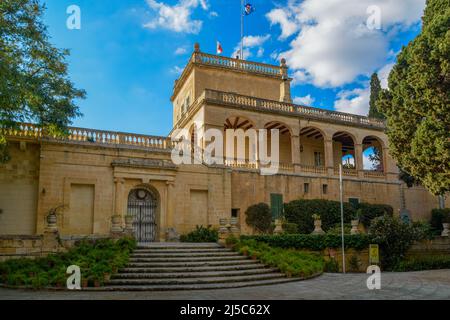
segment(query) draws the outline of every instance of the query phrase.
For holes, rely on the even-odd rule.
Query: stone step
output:
[[[157,250],[159,249],[163,250],[176,249],[189,249],[210,248],[222,248],[224,247],[216,243],[149,243],[147,244],[138,244],[137,249],[153,249]]]
[[[168,263],[177,262],[197,262],[220,261],[236,261],[249,260],[249,258],[237,255],[235,256],[228,256],[206,257],[170,257],[170,256],[154,258],[130,258],[128,261],[132,263],[137,262],[164,262]]]
[[[118,271],[121,273],[154,273],[177,272],[197,272],[220,271],[242,270],[257,269],[267,268],[264,264],[253,263],[251,264],[237,264],[221,266],[222,265],[216,266],[189,266],[173,267],[169,266],[163,267],[126,267]]]
[[[258,280],[242,282],[220,283],[198,284],[169,285],[129,285],[113,286],[105,287],[105,290],[120,291],[162,291],[185,290],[203,290],[222,289],[237,288],[253,286],[262,286],[269,285],[280,284],[288,282],[298,281],[301,279],[293,278],[277,278],[279,279]]]
[[[164,249],[160,248],[162,249],[138,249],[134,250],[134,253],[139,254],[156,253],[160,254],[164,253],[168,254],[189,253],[200,253],[229,252],[233,252],[233,250],[225,248],[199,248],[191,249],[187,248],[169,249]]]
[[[184,253],[134,253],[130,255],[130,258],[163,258],[170,257],[168,258],[187,257],[214,257],[231,256],[229,257],[242,256],[238,254],[239,253],[229,251],[231,252],[206,252]]]
[[[200,278],[221,277],[240,276],[255,275],[273,273],[280,271],[277,269],[259,268],[261,269],[236,270],[228,271],[212,271],[196,272],[192,272],[152,273],[120,273],[113,276],[112,279],[162,279],[191,278]]]
[[[118,286],[122,285],[126,286],[141,285],[175,285],[196,284],[219,283],[238,282],[255,281],[271,279],[285,278],[286,276],[281,273],[268,273],[266,274],[236,276],[211,277],[199,278],[200,277],[192,278],[172,278],[150,279],[113,279],[109,281],[108,286]]]
[[[154,262],[154,259],[152,259],[152,262],[129,262],[126,267],[135,268],[133,267],[144,268],[149,268],[156,267],[160,268],[171,267],[201,267],[224,266],[235,266],[252,265],[259,264],[259,261],[251,260],[247,259],[239,260],[230,260],[208,261],[193,261],[195,262],[190,261],[168,262]]]

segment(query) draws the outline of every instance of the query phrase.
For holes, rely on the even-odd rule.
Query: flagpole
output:
[[[343,272],[345,275],[346,271],[345,258],[345,254],[344,229],[344,216],[343,195],[343,176],[342,178],[343,173],[342,162],[339,166],[339,180],[340,200],[341,221],[341,236],[342,246],[341,251],[342,249],[342,266]]]
[[[244,0],[241,0],[240,14],[241,16],[241,39],[240,58],[242,61],[244,56],[243,52],[243,48],[244,30],[244,16],[243,12],[244,4]]]

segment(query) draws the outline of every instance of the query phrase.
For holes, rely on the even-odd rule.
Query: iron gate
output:
[[[157,199],[151,192],[145,189],[135,189],[130,192],[128,200],[128,214],[134,215],[133,228],[135,237],[138,242],[151,242],[155,241],[156,231],[156,221]]]

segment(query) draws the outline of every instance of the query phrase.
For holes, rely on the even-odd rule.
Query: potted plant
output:
[[[87,288],[89,284],[89,278],[87,277],[83,277],[81,281],[81,284],[82,288]]]
[[[322,230],[321,226],[322,224],[320,215],[316,214],[313,214],[312,217],[314,220],[314,232],[313,230],[312,234],[322,234],[326,233]]]
[[[351,233],[352,235],[359,234],[360,232],[358,226],[359,228],[359,220],[362,215],[362,210],[360,209],[358,209],[355,213],[352,220],[351,219],[351,224],[352,228],[351,229]]]

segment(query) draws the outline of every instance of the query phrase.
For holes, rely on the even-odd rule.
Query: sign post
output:
[[[370,244],[369,247],[369,264],[372,265],[376,265],[380,263],[379,254],[379,248],[378,244]]]

